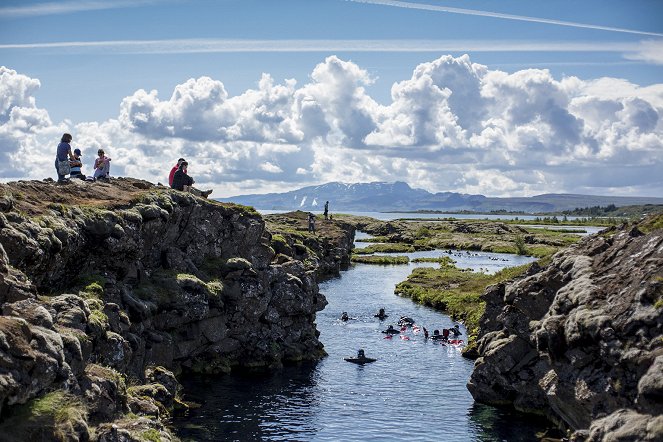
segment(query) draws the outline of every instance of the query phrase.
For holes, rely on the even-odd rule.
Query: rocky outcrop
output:
[[[544,415],[573,433],[573,440],[613,440],[617,441],[656,440],[663,438],[663,264],[663,227],[660,216],[639,226],[624,226],[589,238],[556,254],[545,268],[533,267],[527,275],[513,282],[490,287],[483,296],[486,303],[478,346],[479,356],[467,387],[477,401],[497,405],[508,405],[522,411]]]
[[[318,279],[339,275],[341,270],[348,270],[350,263],[350,253],[352,249],[356,228],[350,223],[338,220],[325,220],[321,217],[315,222],[315,232],[308,232],[308,213],[299,211],[285,213],[266,215],[265,219],[272,236],[272,246],[278,255],[278,259],[293,259],[305,262],[310,266],[316,269]]]
[[[285,362],[316,359],[325,354],[314,323],[316,313],[327,304],[317,285],[317,259],[299,259],[274,252],[272,237],[261,217],[250,208],[213,202],[132,179],[120,179],[107,183],[73,183],[63,187],[49,182],[23,182],[1,185],[3,203],[0,226],[0,435],[17,422],[29,422],[16,441],[30,438],[78,440],[168,440],[172,437],[158,419],[168,416],[179,404],[179,387],[173,372],[219,373],[244,368],[278,367]],[[310,243],[300,258],[323,256],[330,244]],[[75,206],[59,202],[63,194],[76,202]],[[128,411],[143,418],[127,419]],[[59,408],[44,406],[57,401]]]

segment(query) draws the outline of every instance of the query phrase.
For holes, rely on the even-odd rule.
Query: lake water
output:
[[[436,220],[450,218],[460,219],[499,220],[534,220],[537,218],[542,218],[542,216],[530,215],[487,214],[461,213],[438,214],[436,213],[415,213],[393,212],[372,212],[350,211],[343,211],[342,213],[350,215],[371,217],[383,221],[388,221],[398,219]],[[274,214],[292,212],[289,210],[279,210],[255,209],[260,213],[264,215],[270,214]],[[567,220],[572,221],[583,217],[579,217],[568,216]],[[312,213],[321,214],[322,210],[318,211]]]
[[[442,313],[394,295],[394,285],[406,279],[415,266],[433,266],[429,263],[396,266],[354,265],[339,277],[320,283],[320,289],[326,296],[330,304],[317,315],[317,327],[329,356],[318,362],[289,367],[266,375],[207,377],[183,379],[187,399],[200,403],[203,407],[191,411],[188,416],[175,418],[173,422],[179,437],[185,440],[349,441],[382,440],[417,441],[531,441],[544,424],[532,418],[475,403],[465,387],[474,363],[462,357],[459,348],[437,344],[411,331],[387,340],[381,331],[405,314],[430,331],[452,327],[452,320]],[[529,257],[464,252],[453,255],[459,267],[487,268],[491,271],[532,261]],[[343,358],[355,356],[359,348],[364,349],[368,357],[378,358],[376,362],[362,366],[345,362]],[[390,316],[384,322],[372,317],[382,306]],[[441,251],[415,253],[408,256],[440,256]],[[356,319],[345,322],[338,320],[343,310]]]

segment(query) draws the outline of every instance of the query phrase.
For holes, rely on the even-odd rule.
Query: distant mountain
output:
[[[432,193],[422,189],[413,188],[404,182],[380,182],[348,184],[337,182],[333,182],[321,185],[305,187],[294,191],[280,193],[241,195],[217,200],[237,203],[265,210],[290,210],[321,211],[326,201],[330,202],[331,212],[356,211],[365,211],[369,212],[430,210],[443,211],[471,211],[484,212],[502,210],[532,213],[539,212],[554,212],[594,206],[606,206],[610,204],[617,206],[653,204],[663,204],[663,198],[604,196],[569,194],[544,194],[531,197],[491,198],[485,196],[447,192]]]

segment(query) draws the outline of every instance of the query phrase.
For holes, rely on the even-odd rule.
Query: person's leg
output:
[[[195,196],[201,197],[203,196],[203,192],[198,189],[191,187],[189,192]]]
[[[55,160],[55,166],[56,172],[58,176],[58,181],[64,181],[65,177],[65,175],[61,175],[59,172],[58,163],[57,157]]]

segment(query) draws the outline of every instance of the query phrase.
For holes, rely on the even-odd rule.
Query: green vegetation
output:
[[[641,223],[639,227],[643,232],[648,233],[654,230],[663,229],[663,214],[658,214],[660,215],[653,216],[647,219],[642,223]]]
[[[352,254],[361,255],[369,255],[375,253],[410,253],[415,251],[415,247],[409,244],[395,243],[389,243],[385,244],[379,243],[381,244],[373,244],[364,248],[354,249]]]
[[[630,218],[639,217],[648,214],[663,213],[663,205],[646,204],[644,205],[633,205],[617,207],[613,204],[610,204],[604,207],[600,206],[596,206],[580,208],[576,208],[573,210],[565,211],[561,212],[566,215],[575,216],[600,217],[626,217]]]
[[[453,319],[463,319],[469,334],[469,346],[475,345],[479,326],[479,321],[485,310],[485,303],[479,298],[487,286],[517,277],[525,272],[529,265],[507,268],[493,275],[489,275],[470,271],[466,269],[459,269],[451,263],[447,262],[439,268],[416,268],[407,279],[396,286],[395,293],[401,296],[408,297],[414,301],[447,312]]]
[[[439,257],[428,257],[416,258],[412,259],[412,262],[418,263],[422,262],[426,262],[439,263],[442,267],[450,265],[454,265],[454,260],[447,256],[443,256]]]
[[[149,442],[160,442],[161,440],[161,433],[157,430],[152,428],[141,432],[139,435],[139,440]]]
[[[82,427],[86,426],[87,410],[81,401],[76,397],[61,390],[56,390],[22,405],[11,408],[10,413],[0,426],[0,434],[6,435],[9,440],[21,441],[26,440],[57,440],[64,441],[69,440]]]
[[[393,256],[371,255],[362,255],[360,256],[352,256],[351,261],[356,263],[371,264],[389,265],[390,264],[408,264],[410,259],[406,256]]]
[[[519,255],[527,255],[528,251],[525,245],[524,239],[523,239],[522,235],[516,235],[514,241],[514,242],[516,249],[516,253]]]

